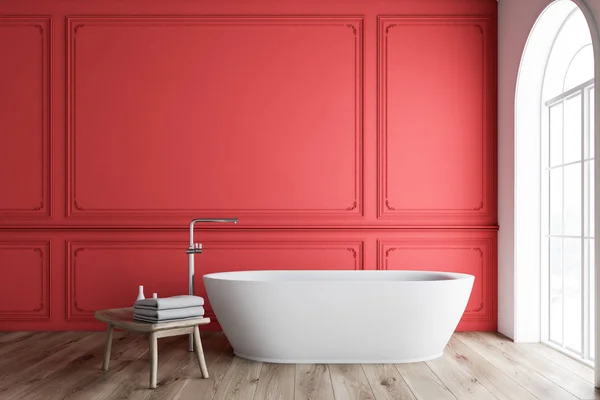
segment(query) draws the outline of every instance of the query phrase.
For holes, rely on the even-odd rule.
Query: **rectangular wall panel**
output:
[[[50,144],[50,45],[51,31],[50,18],[10,17],[0,17],[0,107],[0,192],[0,218],[44,217],[49,215]]]
[[[470,17],[381,17],[379,21],[379,195],[378,214],[380,219],[394,219],[410,225],[448,225],[495,224],[496,197],[495,180],[495,161],[494,90],[494,50],[490,19]]]
[[[144,285],[146,297],[151,297],[154,291],[161,297],[187,293],[187,258],[184,245],[180,242],[83,242],[73,241],[68,244],[69,263],[68,272],[68,319],[91,319],[94,311],[100,309],[132,306],[136,299],[138,285]],[[203,241],[204,253],[196,256],[196,295],[207,298],[201,276],[208,273],[241,270],[308,269],[358,270],[363,268],[362,241],[271,241],[225,242]],[[210,305],[206,304],[208,316],[212,315]]]
[[[75,217],[95,217],[126,219],[130,216],[154,218],[196,214],[276,217],[287,214],[316,219],[327,217],[356,218],[362,216],[362,18],[312,17],[265,17],[97,18],[69,18],[69,215]]]
[[[50,247],[49,242],[28,241],[0,241],[0,320],[45,320],[50,318]]]
[[[464,322],[475,321],[481,321],[495,324],[496,314],[497,279],[496,264],[496,250],[495,239],[487,238],[430,238],[416,238],[386,239],[378,241],[378,254],[379,260],[378,269],[387,270],[425,270],[464,273],[474,275],[475,279],[471,295],[461,322],[464,327]]]

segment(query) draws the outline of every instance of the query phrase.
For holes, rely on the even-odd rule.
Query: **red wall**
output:
[[[98,329],[92,314],[95,309],[132,305],[139,283],[162,296],[186,292],[188,222],[195,217],[239,217],[239,225],[202,226],[195,234],[206,250],[197,257],[197,286],[203,295],[201,273],[246,269],[425,269],[473,273],[476,277],[473,293],[459,329],[495,330],[497,325],[496,98],[496,0],[219,1],[115,0],[68,1],[24,0],[0,4],[0,330]]]

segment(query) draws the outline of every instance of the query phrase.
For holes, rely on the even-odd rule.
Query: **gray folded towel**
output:
[[[151,317],[139,316],[134,315],[134,320],[156,324],[158,323],[162,323],[178,321],[192,320],[195,319],[203,318],[203,316],[197,316],[185,318],[179,318],[163,320],[159,320]]]
[[[149,310],[156,311],[159,310],[155,307],[151,306],[147,306],[139,305],[135,304],[134,307],[135,310]],[[189,308],[191,307],[179,307],[181,308],[176,308],[160,309],[163,310],[176,310]],[[200,306],[192,306],[195,307],[202,307]]]
[[[189,295],[180,295],[166,298],[151,298],[139,300],[135,301],[135,307],[150,307],[159,310],[163,310],[170,309],[191,307],[200,306],[204,306],[204,300],[202,297]]]
[[[167,310],[147,309],[134,308],[134,316],[138,316],[155,319],[159,321],[171,319],[185,318],[194,317],[202,317],[204,314],[204,309],[201,305],[196,307],[192,307],[172,309]]]

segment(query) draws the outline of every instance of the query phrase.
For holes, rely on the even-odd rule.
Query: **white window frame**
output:
[[[586,220],[589,216],[593,203],[586,202],[586,196],[589,192],[589,186],[585,180],[590,178],[585,169],[586,162],[595,160],[594,148],[590,148],[590,138],[594,133],[590,131],[590,123],[592,116],[588,111],[590,107],[590,90],[595,89],[594,78],[583,83],[554,97],[544,103],[547,122],[545,133],[547,142],[543,150],[546,154],[543,160],[549,160],[550,152],[550,108],[562,103],[563,121],[564,126],[564,105],[567,100],[581,95],[581,141],[580,160],[551,166],[542,164],[541,169],[543,174],[542,181],[546,182],[542,195],[542,200],[545,204],[540,208],[546,211],[540,227],[543,240],[541,258],[543,265],[545,278],[543,282],[547,287],[542,292],[543,299],[541,303],[544,308],[542,312],[545,318],[542,318],[542,343],[547,345],[561,352],[590,366],[594,366],[594,355],[590,345],[596,339],[590,336],[590,324],[594,324],[594,316],[591,310],[591,297],[593,288],[590,279],[590,272],[594,266],[594,262],[590,258],[589,247],[586,255],[585,239],[594,239],[593,232],[589,235],[585,235]],[[555,341],[550,338],[550,272],[550,249],[549,242],[550,238],[575,238],[581,240],[581,340],[582,348],[580,352],[565,345],[564,322],[564,309],[565,297],[563,291],[562,342]],[[549,171],[580,163],[581,169],[581,235],[558,235],[545,232],[544,225],[549,226],[550,218],[550,196]],[[565,280],[564,258],[563,252],[562,275],[562,284]],[[562,191],[564,199],[564,179]],[[562,135],[564,140],[564,128]],[[587,262],[583,261],[587,256]]]

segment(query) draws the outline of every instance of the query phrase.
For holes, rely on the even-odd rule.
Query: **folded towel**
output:
[[[184,318],[179,318],[163,320],[158,320],[154,318],[151,317],[139,316],[134,315],[134,320],[144,322],[153,323],[153,324],[170,322],[179,321],[191,320],[196,319],[203,318],[203,316],[199,316]]]
[[[137,310],[150,310],[155,311],[160,310],[155,307],[151,306],[135,305],[134,304],[134,309]],[[189,307],[181,307],[177,308],[159,309],[162,310],[176,310],[185,309],[193,307],[202,307],[200,306],[193,306]]]
[[[166,298],[151,298],[139,300],[135,301],[135,306],[151,307],[158,310],[162,310],[187,307],[202,306],[204,305],[204,300],[202,297],[189,295],[182,295],[178,296],[174,296]]]
[[[154,310],[134,308],[134,316],[140,316],[144,317],[151,318],[161,321],[167,319],[172,319],[194,317],[202,317],[204,314],[204,309],[202,306],[195,307],[180,308],[176,309],[162,310],[152,309]]]

